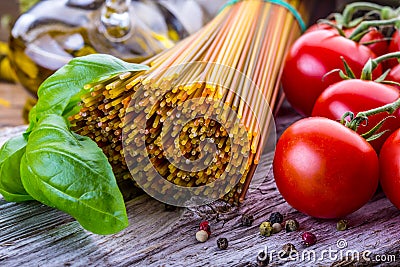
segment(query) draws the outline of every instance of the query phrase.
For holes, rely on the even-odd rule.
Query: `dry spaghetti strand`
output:
[[[198,193],[215,194],[199,186],[226,179],[227,186],[220,189],[225,194],[224,199],[232,203],[239,203],[243,200],[262,153],[264,145],[269,135],[268,129],[272,119],[272,110],[277,108],[279,84],[284,57],[289,47],[301,33],[298,22],[290,11],[282,5],[260,0],[244,0],[225,7],[212,21],[195,34],[182,41],[174,47],[144,62],[151,67],[149,71],[135,74],[129,73],[122,74],[104,83],[100,82],[89,86],[89,92],[82,98],[82,109],[78,114],[70,118],[73,129],[78,133],[93,138],[104,151],[113,167],[115,173],[123,179],[138,178],[142,179],[147,187],[157,188],[161,195],[167,191],[173,184],[160,184],[153,179],[158,174],[171,183],[186,187],[198,187]],[[196,160],[202,152],[211,150],[204,142],[210,139],[218,150],[218,157],[209,156],[204,160],[205,168],[198,170],[182,170],[178,168],[167,159],[166,155],[183,154],[187,160]],[[307,1],[308,9],[304,0],[287,0],[306,20],[312,1]],[[230,180],[232,175],[241,175],[238,184]],[[122,135],[126,136],[124,145],[129,145],[128,149],[123,150]],[[163,141],[161,135],[162,130],[170,137]],[[212,119],[213,113],[227,125]],[[145,163],[145,157],[149,157],[150,162]],[[174,198],[184,197],[178,194]],[[246,141],[251,145],[245,146]]]

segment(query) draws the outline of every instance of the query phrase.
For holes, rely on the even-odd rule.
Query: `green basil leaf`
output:
[[[33,198],[27,193],[22,184],[20,174],[20,165],[21,159],[25,151],[26,146],[27,142],[22,135],[13,138],[9,140],[4,144],[0,150],[0,194],[2,194],[5,200],[15,202],[33,200]]]
[[[110,55],[102,54],[92,54],[86,56],[74,58],[67,64],[58,70],[41,84],[38,90],[38,101],[34,113],[30,114],[30,124],[29,131],[32,130],[33,126],[40,118],[46,114],[52,114],[61,115],[66,118],[80,110],[76,106],[81,100],[81,96],[88,92],[84,88],[85,84],[93,83],[107,79],[119,74],[130,71],[139,71],[148,70],[149,66],[138,64],[128,63]]]
[[[27,192],[37,200],[49,206],[54,207],[70,214],[86,229],[96,234],[110,234],[115,233],[127,227],[128,221],[125,207],[122,195],[118,187],[110,165],[106,157],[96,143],[89,138],[74,133],[69,131],[66,119],[58,115],[49,114],[43,116],[30,134],[25,154],[22,159],[21,166],[21,174],[22,182]]]
[[[24,138],[27,140],[28,140],[30,132],[31,132],[37,121],[36,116],[36,106],[37,105],[33,106],[29,112],[28,117],[29,122],[29,126],[27,130],[23,133]]]

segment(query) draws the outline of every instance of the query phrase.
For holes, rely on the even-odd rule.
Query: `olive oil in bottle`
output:
[[[13,27],[9,44],[11,52],[10,57],[11,64],[17,75],[19,81],[36,99],[38,88],[43,81],[58,69],[75,57],[96,53],[105,53],[113,55],[129,62],[138,63],[172,46],[179,40],[196,31],[210,19],[209,15],[197,1],[182,0],[168,1],[156,1],[144,0],[140,1],[120,0],[49,0],[40,1],[27,12],[20,16]]]

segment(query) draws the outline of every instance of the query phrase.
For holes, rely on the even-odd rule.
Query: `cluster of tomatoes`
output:
[[[374,27],[367,29],[364,34],[358,35],[359,29],[355,27],[346,29],[341,32],[329,26],[314,25],[294,43],[286,59],[282,79],[282,85],[287,99],[294,109],[308,117],[300,120],[288,127],[277,143],[273,166],[274,175],[277,187],[284,199],[294,208],[308,215],[319,218],[341,218],[357,210],[367,203],[376,191],[380,183],[385,194],[394,205],[400,210],[400,108],[396,109],[400,101],[400,87],[388,81],[400,82],[400,67],[398,59],[386,60],[391,57],[400,56],[390,52],[400,51],[400,31],[396,31],[389,39]],[[369,117],[356,117],[361,112]]]

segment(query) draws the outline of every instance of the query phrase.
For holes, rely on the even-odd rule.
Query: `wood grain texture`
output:
[[[282,199],[277,190],[270,169],[273,155],[265,154],[255,176],[265,179],[260,187],[249,195],[241,207],[232,207],[220,201],[210,205],[189,209],[178,209],[174,211],[165,211],[164,205],[145,195],[136,198],[126,203],[130,223],[129,227],[120,233],[108,236],[95,235],[83,230],[73,218],[61,212],[44,206],[36,202],[9,203],[0,198],[0,266],[256,266],[256,257],[261,249],[280,250],[283,245],[290,242],[294,244],[300,253],[297,261],[288,261],[278,258],[275,252],[270,266],[400,266],[400,212],[380,192],[364,207],[346,218],[349,222],[350,229],[339,233],[336,229],[336,221],[317,220],[304,215],[294,210]],[[267,220],[273,211],[280,211],[286,219],[294,218],[300,222],[300,231],[289,233],[281,232],[270,237],[259,236],[258,228],[261,222]],[[363,260],[352,262],[339,260],[349,252],[370,252],[369,258],[373,259],[377,256],[395,257],[395,262],[367,262]],[[212,234],[206,243],[198,243],[194,237],[201,220],[209,220],[212,230]],[[278,133],[299,117],[283,106],[277,122]],[[316,234],[319,242],[315,245],[307,248],[302,245],[301,233],[305,231],[310,231]],[[0,128],[0,143],[24,130],[23,126],[16,128]],[[256,220],[251,227],[242,227],[240,220],[243,213],[252,213]],[[216,245],[216,240],[220,237],[226,237],[229,242],[228,250],[219,250]],[[315,252],[315,260],[302,259],[303,251]],[[339,249],[336,244],[341,238],[347,242],[347,247]],[[323,259],[318,259],[324,251],[329,249],[338,251],[330,256],[325,252]]]

